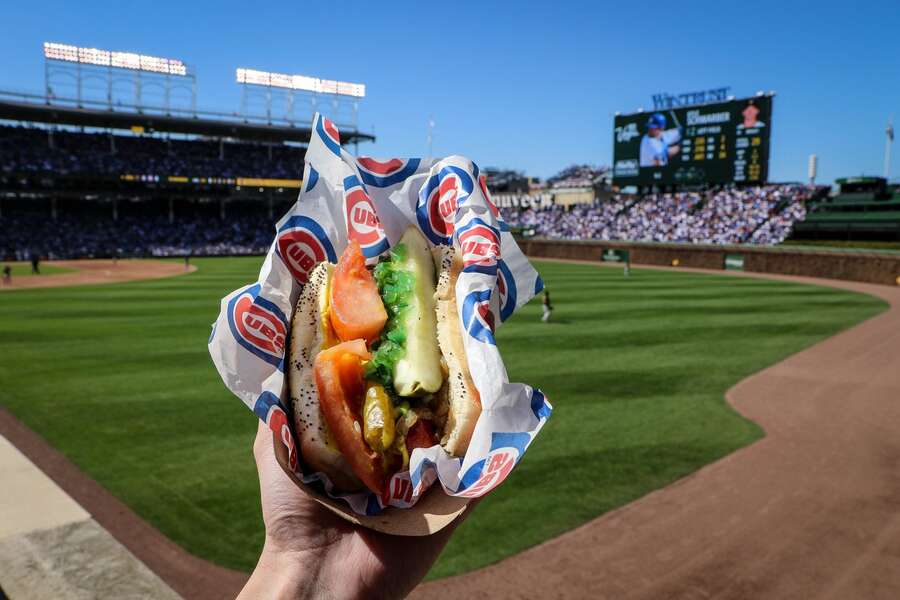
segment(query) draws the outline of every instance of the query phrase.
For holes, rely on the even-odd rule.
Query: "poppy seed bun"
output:
[[[295,429],[299,438],[301,457],[313,470],[325,473],[336,487],[344,491],[359,490],[363,486],[333,442],[329,443],[331,436],[320,409],[312,362],[320,351],[336,343],[331,328],[328,312],[329,287],[334,266],[328,263],[319,263],[312,272],[300,295],[292,318],[290,334],[288,379]]]
[[[481,412],[480,397],[472,379],[468,366],[459,319],[455,290],[458,277],[463,265],[460,255],[452,246],[437,246],[432,250],[439,275],[435,293],[437,322],[437,333],[440,350],[447,366],[448,376],[437,396],[440,403],[445,405],[438,408],[437,413],[447,413],[441,444],[448,453],[454,456],[463,456],[467,449],[474,429]]]

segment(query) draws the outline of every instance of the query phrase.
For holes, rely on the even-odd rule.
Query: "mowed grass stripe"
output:
[[[539,323],[540,303],[534,300],[501,328],[497,336],[511,379],[541,386],[555,405],[555,414],[511,479],[484,500],[449,545],[430,577],[457,573],[493,562],[562,532],[666,484],[760,437],[760,430],[725,406],[724,390],[743,377],[886,308],[877,299],[821,287],[669,271],[634,270],[626,279],[618,269],[538,262],[556,307],[551,324]],[[115,285],[8,292],[0,297],[0,402],[138,512],[190,552],[226,566],[250,570],[262,544],[257,483],[249,447],[256,427],[253,415],[223,387],[207,355],[206,342],[222,296],[255,279],[261,258],[195,259],[200,271],[177,278]]]

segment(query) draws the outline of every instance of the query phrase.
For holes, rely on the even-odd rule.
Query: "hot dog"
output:
[[[416,227],[409,227],[393,250],[372,269],[367,267],[359,245],[351,241],[336,265],[319,263],[301,293],[292,318],[287,375],[301,456],[310,469],[323,473],[338,491],[354,491],[366,488],[381,495],[393,473],[407,469],[412,450],[439,444],[452,456],[464,455],[482,407],[471,377],[463,345],[454,288],[463,263],[452,246],[430,247]]]

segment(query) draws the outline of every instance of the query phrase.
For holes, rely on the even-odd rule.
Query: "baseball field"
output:
[[[543,325],[537,301],[523,308],[497,334],[511,379],[542,387],[555,407],[554,415],[513,476],[484,501],[459,530],[431,574],[431,578],[460,573],[499,560],[657,489],[761,437],[759,428],[738,416],[724,401],[724,391],[745,376],[886,309],[882,300],[833,289],[790,283],[661,270],[633,270],[627,279],[619,269],[542,261],[536,264],[553,296],[553,321]],[[250,450],[256,418],[223,387],[209,360],[205,344],[222,295],[255,279],[261,258],[195,259],[198,271],[173,278],[108,285],[16,290],[0,294],[0,403],[156,527],[190,552],[224,566],[250,570],[262,544],[257,484]]]

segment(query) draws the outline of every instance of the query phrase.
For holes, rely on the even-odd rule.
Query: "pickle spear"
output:
[[[437,342],[435,304],[434,296],[436,283],[434,263],[425,238],[415,226],[409,226],[399,242],[406,247],[405,257],[395,266],[411,276],[412,288],[407,300],[407,307],[399,314],[406,336],[403,354],[394,367],[393,381],[395,390],[399,396],[420,396],[437,392],[443,381],[440,350]]]

